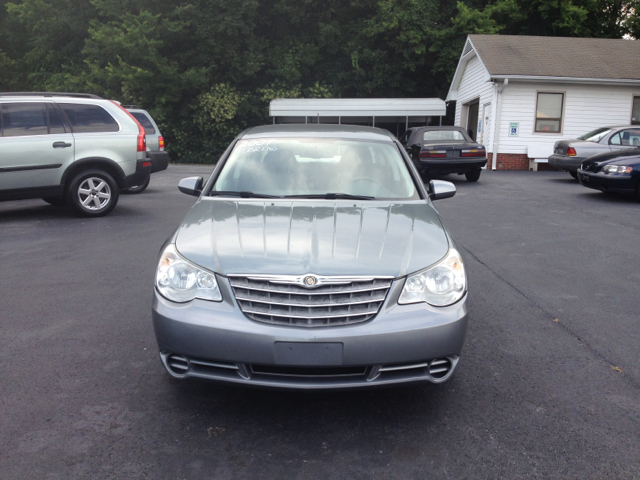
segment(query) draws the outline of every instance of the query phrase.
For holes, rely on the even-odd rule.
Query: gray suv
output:
[[[147,111],[135,105],[125,105],[124,108],[141,124],[145,131],[146,136],[147,154],[152,163],[152,168],[151,173],[162,171],[167,169],[169,161],[169,154],[164,150],[165,146],[164,138],[161,133],[155,121]],[[138,186],[130,187],[127,191],[130,193],[140,193],[146,189],[149,183],[150,176],[146,182]]]
[[[144,128],[118,103],[87,94],[37,93],[0,93],[0,200],[15,200],[33,198],[41,198],[53,205],[70,204],[83,216],[94,217],[106,215],[116,206],[120,190],[145,183],[150,175],[152,164],[146,153],[146,138]]]

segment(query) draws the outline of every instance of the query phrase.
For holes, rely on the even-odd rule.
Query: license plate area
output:
[[[306,342],[275,342],[274,347],[274,359],[276,365],[302,366],[333,366],[342,365],[343,357],[343,343],[316,342],[312,343]]]
[[[449,158],[456,158],[460,156],[460,151],[458,150],[447,150],[446,153],[446,157]]]

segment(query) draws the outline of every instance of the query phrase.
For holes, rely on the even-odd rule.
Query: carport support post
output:
[[[371,117],[373,118],[372,125],[374,128],[375,126],[375,116]]]
[[[493,137],[492,170],[497,170],[497,160],[499,145],[499,143],[501,108],[502,93],[508,84],[509,80],[505,78],[502,85],[496,84],[496,99],[497,97],[496,105],[495,120],[493,123]]]
[[[408,130],[408,116],[406,116],[405,131]]]

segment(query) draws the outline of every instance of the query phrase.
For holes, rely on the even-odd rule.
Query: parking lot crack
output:
[[[559,327],[594,354],[597,358],[608,366],[613,368],[616,362],[613,362],[607,358],[592,345],[585,341],[578,333],[571,329],[568,325],[556,318],[556,316],[547,310],[515,285],[503,277],[471,251],[458,243],[457,246],[476,261],[483,266],[499,279],[510,287],[521,296],[526,299],[529,303],[539,310],[546,316],[550,317]],[[640,384],[630,377],[616,367],[618,375],[635,389],[640,391]]]

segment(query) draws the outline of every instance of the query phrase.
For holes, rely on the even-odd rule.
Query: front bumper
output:
[[[575,156],[570,156],[554,154],[548,157],[548,162],[550,166],[558,170],[564,171],[575,172],[578,170],[582,162],[586,158]]]
[[[624,175],[597,173],[589,172],[579,169],[577,172],[578,179],[583,186],[605,192],[610,192],[626,194],[635,194],[637,180],[629,175]]]
[[[154,173],[168,169],[169,159],[169,153],[165,151],[147,151],[147,157],[151,160],[152,166],[151,173]]]
[[[437,308],[425,304],[399,305],[397,301],[405,280],[394,281],[384,303],[376,317],[365,323],[333,327],[301,328],[271,325],[250,320],[242,313],[235,300],[227,279],[218,276],[219,286],[223,296],[223,302],[211,302],[197,299],[185,304],[170,303],[154,290],[153,309],[153,323],[163,363],[171,375],[178,378],[197,377],[243,384],[285,388],[306,389],[349,388],[423,381],[440,383],[450,378],[457,364],[463,345],[467,327],[466,295],[457,303],[448,307]],[[299,357],[293,362],[276,354],[276,344],[280,342],[298,346],[304,353],[306,346],[338,345],[339,354],[324,364],[312,355]],[[171,368],[172,359],[183,363],[181,368]],[[446,371],[437,373],[438,365],[446,367]]]
[[[440,159],[436,158],[422,158],[414,164],[421,173],[447,174],[452,173],[462,174],[478,170],[487,165],[487,157],[471,157],[469,158],[444,158]]]
[[[151,174],[152,167],[152,163],[149,158],[145,158],[137,160],[136,170],[133,174],[126,176],[122,179],[122,184],[121,188],[124,189],[131,187],[140,185],[144,183]]]

